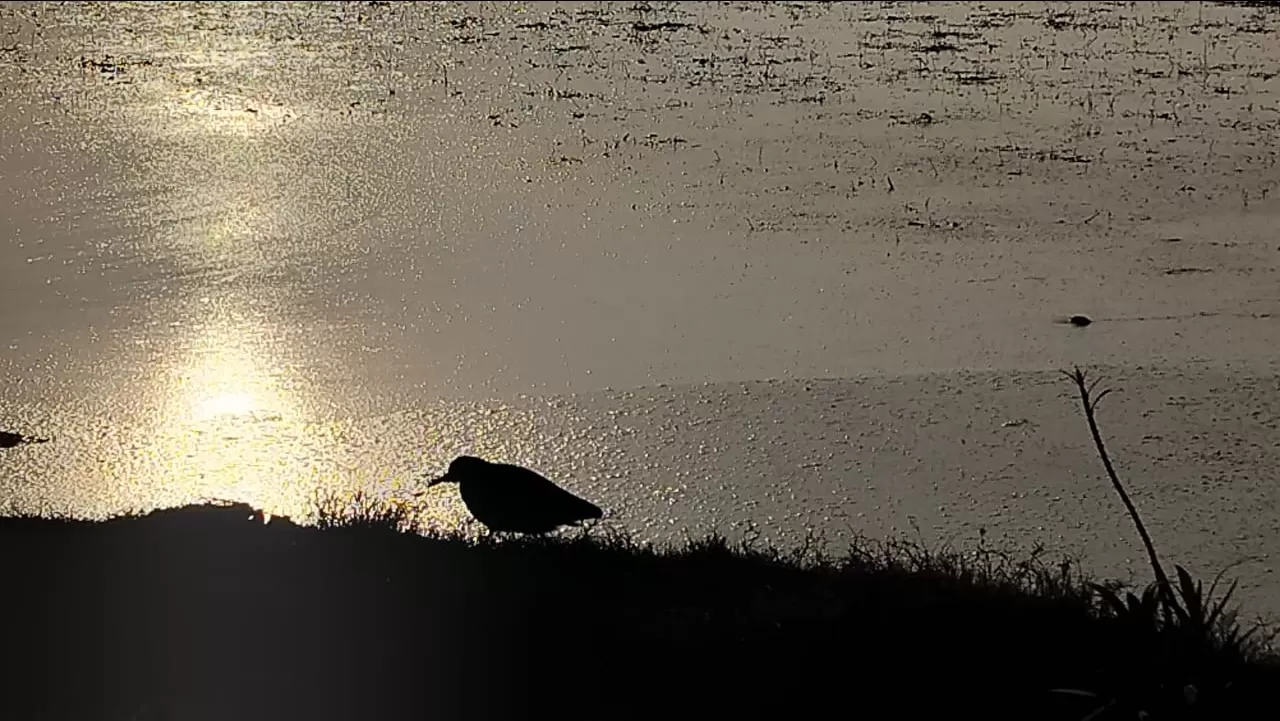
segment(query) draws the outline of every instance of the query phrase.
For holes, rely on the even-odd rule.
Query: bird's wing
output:
[[[552,502],[582,518],[597,518],[602,516],[602,511],[598,506],[560,487],[539,473],[520,466],[511,466],[521,479],[520,486],[523,493],[527,493],[529,502]]]

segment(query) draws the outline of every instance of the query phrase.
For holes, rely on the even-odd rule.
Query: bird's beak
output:
[[[425,486],[429,488],[436,485],[452,480],[447,473],[440,477],[430,480]]]

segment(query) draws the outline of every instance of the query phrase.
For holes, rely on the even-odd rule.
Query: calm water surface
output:
[[[1104,405],[1104,429],[1158,538],[1174,557],[1207,569],[1238,561],[1259,606],[1280,610],[1277,460],[1280,259],[1275,138],[1280,126],[1278,14],[1195,2],[1122,5],[963,4],[589,4],[15,3],[0,8],[0,426],[54,439],[0,456],[0,493],[14,508],[99,515],[215,497],[239,499],[304,518],[317,491],[361,488],[402,495],[461,451],[532,465],[608,506],[618,523],[655,538],[753,523],[777,540],[814,528],[831,539],[903,531],[963,542],[983,527],[1017,541],[1077,549],[1106,571],[1141,570],[1142,559],[1105,482],[1060,369],[1076,363],[1104,367],[1120,392]],[[427,497],[427,518],[450,527],[465,515],[444,489]],[[1098,320],[1086,329],[1058,322],[1076,312]]]

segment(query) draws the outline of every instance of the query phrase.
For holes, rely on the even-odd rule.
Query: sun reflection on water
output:
[[[341,506],[360,497],[411,510],[423,531],[469,530],[468,515],[455,494],[422,491],[425,478],[441,470],[452,434],[477,432],[460,424],[454,413],[429,412],[413,418],[322,418],[311,403],[303,367],[290,362],[289,328],[262,313],[245,312],[235,298],[218,303],[203,302],[191,309],[193,321],[205,314],[171,358],[157,386],[162,395],[155,433],[146,441],[146,454],[154,461],[147,470],[147,481],[133,491],[160,505],[214,500],[240,502],[302,522],[311,522],[325,498]],[[399,441],[378,452],[378,439],[383,433],[396,435]],[[415,435],[422,444],[420,452],[404,440]]]
[[[238,312],[233,319],[215,309],[213,317],[205,320],[199,335],[187,344],[187,353],[169,372],[171,387],[185,399],[185,413],[191,422],[201,423],[230,418],[242,418],[247,421],[279,417],[283,414],[293,412],[295,403],[281,387],[279,381],[284,369],[270,362],[269,349],[261,346],[279,334],[263,324],[263,319],[250,320]],[[183,409],[174,409],[179,416]]]
[[[131,109],[144,138],[149,131],[171,139],[221,137],[194,153],[183,143],[160,143],[146,166],[166,218],[154,237],[155,249],[190,280],[203,286],[201,297],[170,310],[177,331],[164,356],[158,431],[151,440],[155,494],[183,503],[213,498],[248,503],[274,514],[296,516],[311,509],[314,488],[337,484],[340,470],[354,466],[341,433],[307,413],[303,373],[290,361],[296,329],[279,312],[292,306],[289,289],[274,279],[273,266],[287,251],[288,240],[306,233],[290,172],[258,172],[261,164],[254,146],[235,139],[251,139],[297,114],[278,98],[249,97],[238,84],[214,81],[252,70],[255,60],[279,51],[257,34],[247,31],[224,34],[192,34],[182,43],[152,49],[184,71],[146,74]],[[193,6],[173,10],[179,16],[200,11]]]
[[[170,460],[171,483],[180,480],[189,499],[218,498],[247,502],[277,513],[292,504],[279,479],[279,472],[304,460],[289,448],[323,448],[323,437],[309,433],[293,397],[279,386],[282,369],[271,361],[270,338],[276,333],[260,319],[251,320],[240,313],[228,312],[226,305],[198,304],[209,316],[192,325],[194,334],[183,340],[171,357],[162,381],[161,426],[155,440],[160,455]]]
[[[347,201],[346,192],[296,160],[297,150],[325,140],[343,119],[326,95],[309,94],[295,81],[298,71],[328,67],[344,51],[329,44],[310,45],[305,37],[286,41],[261,31],[262,13],[228,14],[226,7],[194,4],[92,6],[94,57],[147,59],[127,66],[127,84],[86,75],[87,120],[98,124],[105,109],[123,114],[118,136],[133,143],[143,235],[133,239],[149,270],[138,282],[140,299],[155,300],[156,313],[146,322],[148,362],[143,383],[129,403],[137,411],[128,423],[109,423],[109,433],[126,449],[108,469],[87,445],[78,457],[102,482],[76,485],[79,506],[152,507],[215,500],[247,503],[275,515],[310,521],[320,493],[353,494],[357,489],[390,503],[411,503],[426,528],[456,529],[466,516],[455,496],[439,493],[416,496],[425,471],[447,460],[418,450],[423,442],[438,455],[469,431],[446,412],[402,424],[378,418],[334,417],[316,379],[335,359],[316,355],[305,333],[330,332],[327,309],[310,309],[311,258],[324,257],[325,229],[317,224],[315,208]],[[190,32],[210,15],[219,32]],[[347,64],[341,64],[343,83],[352,81]],[[183,287],[182,297],[171,293],[171,284]]]
[[[259,405],[251,395],[244,393],[232,392],[219,394],[197,399],[193,411],[193,415],[198,421],[223,416],[244,416],[252,414]]]

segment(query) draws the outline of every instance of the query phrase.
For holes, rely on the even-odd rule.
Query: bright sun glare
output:
[[[231,392],[197,398],[193,410],[193,415],[196,420],[206,420],[219,417],[230,416],[244,416],[253,413],[257,408],[257,403],[249,393]]]

